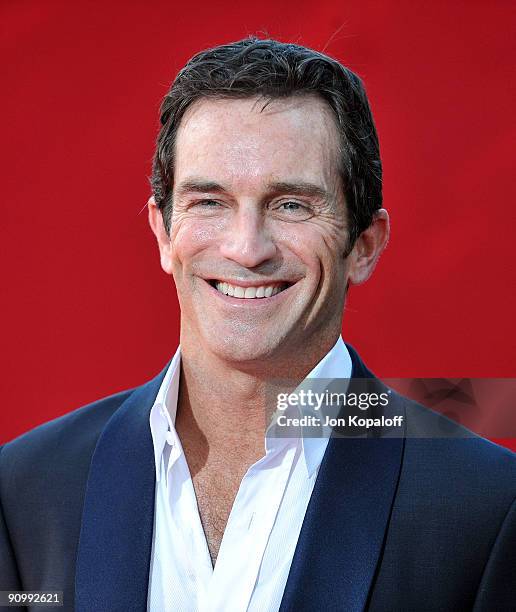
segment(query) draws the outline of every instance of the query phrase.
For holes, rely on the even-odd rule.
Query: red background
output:
[[[0,442],[98,397],[139,384],[160,371],[178,343],[178,307],[172,283],[160,270],[156,248],[142,210],[149,194],[148,180],[160,100],[177,70],[199,49],[260,32],[328,51],[360,74],[367,85],[380,136],[385,170],[385,204],[392,216],[392,239],[371,281],[352,291],[345,318],[344,338],[356,346],[370,367],[381,376],[516,376],[514,318],[514,177],[511,173],[514,153],[514,5],[506,1],[375,1],[203,2],[194,4],[166,2],[73,2],[4,0],[1,7],[3,72],[2,118],[2,380]]]

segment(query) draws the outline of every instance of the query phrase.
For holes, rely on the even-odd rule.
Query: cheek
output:
[[[346,231],[344,225],[325,223],[314,220],[283,228],[277,235],[278,239],[297,257],[303,260],[306,266],[314,271],[327,266],[335,267],[342,260],[346,242]]]
[[[210,247],[215,243],[219,229],[214,220],[200,220],[197,218],[183,217],[173,220],[171,236],[172,244],[172,261],[173,265],[188,266],[196,255]]]

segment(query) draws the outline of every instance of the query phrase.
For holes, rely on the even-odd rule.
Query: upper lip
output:
[[[267,279],[255,280],[253,281],[249,280],[229,279],[225,277],[214,277],[212,278],[204,278],[208,282],[214,282],[227,283],[234,286],[238,286],[243,288],[254,287],[258,287],[284,284],[291,285],[298,281],[293,280],[277,279]]]

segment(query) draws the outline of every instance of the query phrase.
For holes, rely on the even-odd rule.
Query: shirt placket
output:
[[[265,549],[281,503],[293,465],[296,448],[296,442],[289,440],[281,450],[274,449],[248,470],[241,483],[226,527],[217,561],[201,612],[220,612],[228,610],[235,612],[245,612],[249,606]]]
[[[177,435],[169,431],[167,435],[167,443],[171,446],[167,472],[167,485],[170,503],[168,505],[171,519],[175,526],[175,531],[181,539],[190,578],[193,584],[193,592],[195,593],[199,608],[213,573],[213,568],[200,518],[197,502],[189,469]],[[174,500],[170,499],[173,494]]]

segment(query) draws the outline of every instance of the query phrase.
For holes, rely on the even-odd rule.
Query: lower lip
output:
[[[277,305],[284,297],[294,285],[291,285],[285,289],[270,297],[256,298],[236,298],[222,293],[215,288],[208,282],[204,281],[210,291],[230,306],[238,308],[261,307],[272,305]]]

